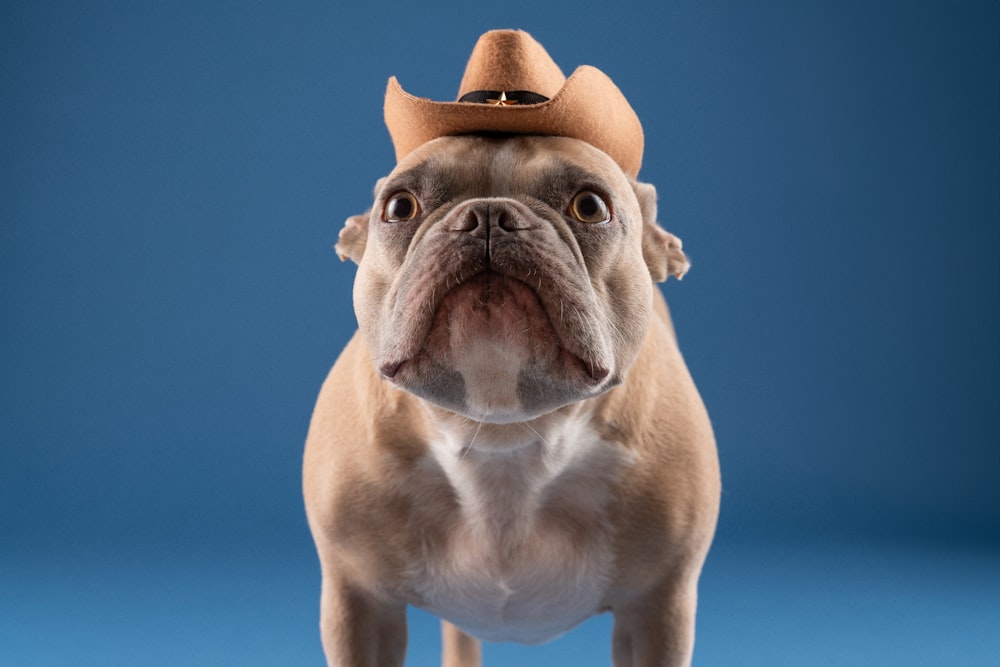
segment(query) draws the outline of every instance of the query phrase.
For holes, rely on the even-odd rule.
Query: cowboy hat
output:
[[[479,39],[470,57],[460,86],[458,100],[454,102],[438,102],[413,96],[404,91],[395,77],[389,78],[384,105],[385,120],[399,161],[422,144],[437,137],[490,132],[558,136],[580,139],[607,153],[629,176],[636,177],[641,165],[643,149],[643,131],[637,116],[622,93],[609,77],[595,67],[581,66],[567,79],[542,46],[524,31],[498,30],[485,33]]]

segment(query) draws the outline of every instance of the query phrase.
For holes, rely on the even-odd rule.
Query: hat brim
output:
[[[605,152],[630,176],[636,177],[641,166],[644,140],[640,121],[622,93],[606,74],[591,66],[581,66],[575,70],[562,87],[551,99],[537,104],[502,106],[457,102],[437,102],[411,95],[403,90],[395,76],[389,79],[385,99],[385,120],[399,161],[422,144],[439,137],[488,132],[570,137],[584,141]]]

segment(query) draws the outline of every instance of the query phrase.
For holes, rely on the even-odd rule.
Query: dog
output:
[[[335,248],[358,265],[353,297],[359,327],[322,385],[307,437],[302,476],[307,514],[322,568],[321,635],[327,662],[337,666],[403,666],[407,646],[406,606],[419,606],[443,619],[443,666],[470,667],[481,664],[480,640],[540,643],[560,635],[595,613],[614,614],[611,654],[615,667],[688,666],[693,652],[698,579],[715,531],[721,482],[714,438],[707,413],[681,355],[665,301],[654,283],[683,275],[690,266],[679,239],[657,225],[655,188],[636,179],[625,158],[568,132],[541,134],[497,130],[488,124],[474,133],[443,133],[406,147],[393,171],[377,183],[371,211],[348,219]],[[487,33],[486,60],[497,54],[496,42],[520,41],[529,70],[540,57],[527,33]],[[569,82],[556,80],[545,99],[554,100]]]

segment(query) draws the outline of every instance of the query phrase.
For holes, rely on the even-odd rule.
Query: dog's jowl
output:
[[[708,417],[679,351],[664,299],[654,283],[684,275],[689,266],[679,239],[658,226],[654,188],[637,180],[643,151],[642,127],[620,90],[598,69],[580,66],[568,79],[529,34],[496,30],[482,36],[474,49],[456,102],[436,102],[411,96],[392,78],[386,93],[386,117],[398,163],[377,185],[371,211],[349,218],[337,245],[338,254],[359,264],[353,295],[359,330],[338,359],[318,396],[305,451],[304,484],[307,512],[322,568],[320,628],[328,663],[339,667],[403,665],[407,642],[406,607],[413,604],[442,618],[445,666],[463,667],[480,664],[479,640],[539,643],[560,635],[594,614],[609,612],[615,617],[610,657],[617,667],[690,665],[694,642],[697,581],[715,529],[720,487],[715,445]]]

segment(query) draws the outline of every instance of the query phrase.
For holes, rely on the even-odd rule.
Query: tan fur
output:
[[[604,154],[573,141],[522,137],[513,146],[453,139],[439,141],[402,163],[390,178],[439,155],[475,155],[479,164],[512,149],[529,184],[550,165],[541,157],[554,152],[589,170],[616,193],[625,248],[593,247],[586,263],[599,290],[639,282],[645,303],[635,305],[636,320],[616,327],[644,326],[632,352],[628,334],[609,342],[621,364],[621,384],[547,412],[506,423],[484,423],[426,401],[380,377],[374,348],[388,329],[377,301],[393,298],[389,288],[370,290],[368,282],[389,282],[403,256],[388,247],[374,247],[370,225],[381,225],[379,208],[387,193],[379,190],[371,217],[350,219],[337,251],[361,263],[355,295],[363,330],[349,342],[321,389],[307,439],[303,471],[306,506],[322,569],[321,633],[328,663],[340,667],[402,665],[406,649],[406,605],[429,607],[496,637],[536,638],[520,618],[506,616],[509,604],[521,614],[537,611],[532,595],[540,593],[552,604],[552,631],[561,632],[588,615],[610,610],[615,617],[612,652],[615,667],[690,665],[693,646],[697,580],[715,529],[720,487],[714,440],[708,417],[679,351],[666,305],[651,279],[683,274],[688,265],[677,239],[656,226],[653,188],[629,181]],[[447,621],[442,628],[445,667],[470,667],[481,664],[478,641]],[[431,226],[452,224],[447,217],[423,223],[405,253],[415,258],[415,246],[433,240]],[[526,187],[517,180],[500,185],[495,177],[475,195],[497,197],[498,189]],[[482,563],[481,579],[467,559]],[[582,578],[572,584],[563,578],[575,572]]]

